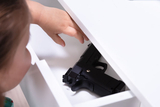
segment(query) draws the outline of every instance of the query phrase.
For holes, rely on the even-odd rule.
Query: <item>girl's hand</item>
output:
[[[63,33],[76,38],[82,43],[84,43],[84,40],[88,40],[88,39],[84,33],[82,31],[71,18],[65,11],[56,8],[48,7],[44,6],[36,2],[31,1],[27,1],[33,18],[33,23],[37,24],[42,27],[43,30],[58,44],[65,46],[65,43],[58,34]]]

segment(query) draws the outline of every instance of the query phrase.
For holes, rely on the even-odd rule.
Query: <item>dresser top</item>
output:
[[[58,0],[79,26],[85,33],[89,38],[94,45],[96,46],[103,56],[127,85],[138,98],[146,107],[150,106],[155,107],[160,107],[160,101],[159,103],[160,95],[160,36],[160,1],[143,1],[135,0],[137,1],[131,0],[133,1],[125,0]]]

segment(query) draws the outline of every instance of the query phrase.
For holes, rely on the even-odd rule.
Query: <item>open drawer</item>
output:
[[[31,67],[31,71],[29,71],[21,83],[21,86],[25,96],[30,106],[31,107],[46,107],[44,106],[51,107],[101,107],[99,106],[106,107],[140,107],[140,104],[136,97],[134,96],[130,90],[126,90],[126,91],[103,97],[97,97],[96,95],[92,94],[86,90],[82,90],[77,94],[73,93],[70,89],[61,82],[60,84],[56,76],[48,69],[45,68],[48,67],[47,62],[43,60],[41,61],[40,61],[35,65]],[[47,69],[47,73],[46,71]]]
[[[64,75],[68,69],[69,67],[73,67],[74,64],[78,61],[80,56],[84,51],[87,47],[88,43],[87,43],[83,45],[79,44],[75,44],[77,45],[75,49],[73,49],[73,45],[71,49],[76,50],[75,52],[71,51],[71,50],[70,46],[65,46],[67,47],[63,48],[58,47],[58,49],[55,48],[56,51],[53,56],[48,58],[47,56],[45,60],[39,60],[37,56],[34,52],[31,46],[29,47],[28,47],[31,53],[32,57],[32,64],[34,64],[26,75],[21,84],[22,89],[30,106],[33,107],[86,107],[97,107],[101,106],[106,107],[140,107],[140,103],[130,90],[126,88],[126,90],[122,92],[111,95],[110,95],[103,97],[99,97],[91,92],[87,90],[81,90],[76,93],[77,92],[72,92],[70,88],[62,82],[62,75]],[[106,72],[109,75],[119,80],[120,80],[119,76],[115,73],[113,69],[108,65],[108,68]],[[99,61],[107,63],[102,57]],[[68,54],[66,51],[71,52],[69,51],[73,52]],[[79,47],[77,50],[77,46]]]
[[[47,82],[48,77],[52,75],[51,80],[48,80],[48,85],[51,84],[51,88],[53,84],[57,84],[55,82],[57,82],[59,86],[59,90],[57,85],[56,87],[50,90],[53,90],[55,94],[53,94],[55,98],[58,97],[60,97],[59,99],[57,98],[57,102],[59,102],[58,104],[63,107],[63,106],[67,107],[71,106],[78,107],[97,107],[101,106],[108,107],[139,107],[140,105],[139,101],[137,99],[128,89],[123,92],[118,93],[111,95],[110,95],[103,97],[99,97],[87,90],[80,90],[80,91],[76,93],[71,91],[70,87],[66,86],[63,82],[62,84],[62,76],[66,71],[67,70],[59,69],[55,68],[57,69],[52,68],[52,72],[53,74],[48,74],[47,76],[46,71],[42,71],[40,67],[42,67],[42,65],[40,65],[45,63],[45,61],[44,61],[37,63],[37,65],[42,72],[41,72]],[[115,72],[110,72],[111,77],[113,75],[114,75]],[[54,75],[54,80],[53,79],[53,75]],[[57,88],[57,91],[54,89]],[[49,81],[53,81],[53,83]],[[56,71],[54,72],[53,72],[54,70]],[[63,95],[61,94],[64,93]],[[66,101],[66,105],[65,103]],[[47,67],[47,64],[46,65]]]

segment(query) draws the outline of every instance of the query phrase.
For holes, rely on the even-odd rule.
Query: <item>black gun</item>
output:
[[[122,91],[122,88],[123,90],[125,85],[124,82],[117,80],[113,78],[108,75],[104,74],[107,68],[107,64],[100,62],[97,61],[100,59],[101,55],[97,49],[95,48],[93,44],[89,44],[87,49],[80,58],[80,60],[75,64],[73,68],[69,68],[69,69],[63,77],[63,82],[70,86],[72,91],[76,91],[82,88],[83,88],[87,89],[100,96],[103,96],[108,95]]]

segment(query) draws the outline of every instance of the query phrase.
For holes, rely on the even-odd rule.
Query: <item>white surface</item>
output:
[[[33,49],[30,44],[29,42],[26,47],[30,53],[31,57],[31,64],[34,65],[38,60],[39,62],[39,59],[37,55],[35,53]]]
[[[137,101],[136,97],[132,97],[135,95],[131,95],[133,94],[129,91],[124,91],[126,92],[117,93],[119,94],[115,94],[108,96],[104,96],[106,97],[99,98],[92,100],[91,100],[87,102],[87,101],[76,105],[73,107],[103,107],[101,106],[106,107],[139,107],[139,103]]]
[[[58,97],[56,99],[53,95],[53,93],[49,86],[50,85],[47,85],[46,81],[41,73],[41,72],[45,72],[47,70],[48,70],[48,65],[47,67],[45,61],[40,61],[36,54],[35,53],[30,43],[28,43],[27,48],[29,51],[31,55],[31,63],[32,65],[27,73],[23,79],[20,84],[22,88],[24,95],[25,93],[25,97],[26,97],[30,107],[42,107],[46,106],[49,107],[51,106],[58,107],[58,102],[56,101]],[[40,66],[38,69],[37,65]],[[57,87],[55,90],[58,89]],[[41,71],[39,70],[40,68],[41,70]],[[50,79],[49,76],[48,79]],[[45,71],[44,70],[42,69],[45,69]],[[48,72],[50,73],[49,70]],[[52,83],[54,83],[53,81]]]
[[[32,66],[31,66],[30,70],[27,73],[21,82],[20,85],[25,96],[28,102],[29,106],[30,107],[57,107],[59,106],[57,102],[50,89],[46,83],[45,80],[36,65]]]
[[[34,1],[38,2],[46,6],[53,7],[61,9],[63,9],[63,8],[57,0],[31,0]]]
[[[69,101],[62,89],[56,79],[49,67],[45,60],[41,60],[43,61],[40,61],[36,63],[37,65],[37,66],[42,74],[46,82],[55,98],[58,103],[60,107],[72,107],[72,106]]]
[[[49,86],[49,94],[54,95],[54,96],[53,100],[54,98],[57,100],[54,100],[50,103],[41,103],[41,101],[37,101],[37,98],[38,97],[34,97],[38,95],[37,94],[32,92],[32,90],[33,90],[37,89],[38,94],[42,93],[39,89],[35,88],[35,86],[29,85],[28,86],[32,88],[29,93],[33,93],[27,97],[33,96],[32,101],[29,101],[31,107],[32,106],[39,106],[43,107],[44,105],[47,106],[47,105],[52,106],[50,105],[58,106],[59,105],[61,107],[70,107],[72,106],[63,91],[56,79],[48,65],[45,60],[39,60],[37,56],[31,46],[29,42],[28,46],[27,44],[27,48],[29,51],[31,55],[31,61],[32,65],[36,64],[37,66],[36,72],[37,72],[36,74],[41,76],[41,73],[43,77],[41,77],[41,80],[39,77],[39,80],[48,85],[45,87],[48,88]],[[26,74],[26,75],[22,82],[21,81],[21,85],[23,89],[24,90],[26,90],[24,85],[25,85],[25,82],[31,82],[32,84],[32,80],[29,79],[32,79],[32,72],[30,76],[30,74]],[[43,98],[43,96],[38,96],[42,98],[38,98],[38,99],[42,100]],[[31,71],[30,69],[30,73],[32,71],[33,73],[33,69]],[[26,93],[26,91],[24,91],[24,93]],[[35,82],[38,83],[38,81]],[[49,96],[51,95],[46,95]],[[43,81],[43,78],[44,78],[44,79]],[[46,81],[44,82],[44,80]],[[51,94],[50,92],[51,90]],[[58,105],[57,104],[58,102]]]
[[[160,83],[159,84],[160,78],[160,46],[160,41],[159,43],[160,37],[160,1],[140,1],[118,0],[59,0],[63,6],[86,34],[99,50],[105,58],[117,73],[124,81],[131,90],[143,103],[147,107],[151,106],[154,107],[159,107],[160,105],[159,99],[160,99]]]

